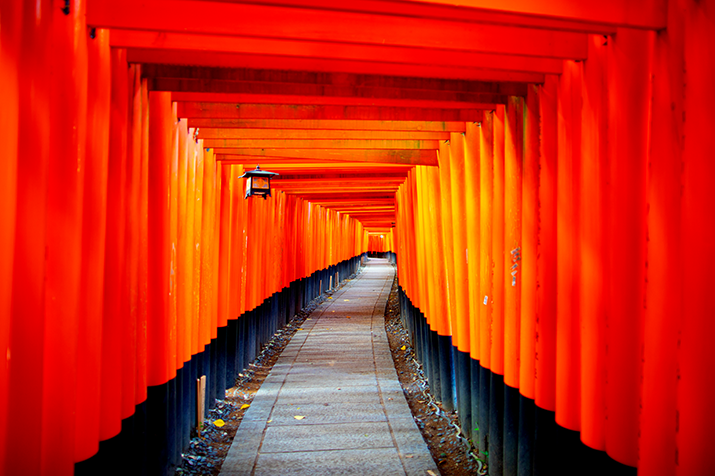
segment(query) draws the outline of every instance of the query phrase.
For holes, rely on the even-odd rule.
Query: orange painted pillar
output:
[[[451,171],[451,145],[444,142],[440,143],[439,157],[438,180],[435,184],[434,190],[436,190],[435,197],[440,197],[435,204],[436,219],[442,235],[437,238],[441,241],[442,254],[435,257],[435,265],[441,281],[440,301],[443,301],[443,309],[445,321],[445,328],[440,335],[450,335],[454,338],[459,339],[455,334],[457,330],[456,319],[455,269],[454,260],[453,222]]]
[[[241,254],[240,293],[240,301],[239,316],[249,309],[248,283],[249,265],[248,243],[249,237],[249,206],[250,200],[244,199],[245,183],[245,179],[238,179],[238,187],[236,188],[237,198],[235,204],[238,205],[240,211],[238,216],[239,236],[239,250]],[[245,170],[241,165],[238,171],[238,176],[242,175]]]
[[[551,411],[555,411],[556,353],[556,332],[557,244],[557,134],[557,78],[553,75],[547,75],[544,85],[540,87],[539,106],[541,121],[539,177],[539,233],[537,270],[538,276],[535,351],[538,357],[535,361],[535,402],[541,408]]]
[[[648,166],[648,148],[651,94],[650,90],[654,33],[619,29],[608,49],[608,85],[612,103],[619,107],[609,107],[610,205],[610,235],[607,246],[610,251],[610,309],[608,315],[608,353],[606,397],[607,412],[606,433],[606,448],[609,455],[619,462],[633,466],[637,465],[642,361],[643,326],[646,273],[646,182]]]
[[[148,395],[148,370],[149,360],[148,347],[149,291],[148,287],[149,277],[149,137],[149,97],[148,82],[146,78],[141,78],[139,70],[137,72],[140,82],[139,91],[140,97],[139,106],[140,110],[138,118],[139,124],[138,136],[139,142],[138,158],[139,162],[138,189],[138,214],[136,218],[138,230],[138,261],[137,265],[138,271],[136,285],[138,313],[136,323],[136,368],[135,404],[144,402]]]
[[[675,458],[663,458],[663,455],[676,455],[676,443],[679,427],[677,408],[679,340],[683,322],[683,243],[682,229],[674,224],[682,223],[682,204],[681,189],[683,152],[678,142],[683,132],[684,95],[685,73],[678,61],[678,50],[683,47],[683,30],[671,30],[656,37],[654,60],[653,105],[650,139],[650,163],[648,179],[648,235],[659,238],[648,241],[648,272],[644,333],[642,409],[640,422],[639,459],[639,473],[644,476],[674,476],[677,468]]]
[[[188,231],[192,217],[188,212],[188,193],[189,165],[188,142],[190,141],[188,129],[188,120],[178,118],[177,130],[177,161],[178,165],[177,180],[177,214],[178,218],[177,229],[177,262],[175,279],[176,283],[177,314],[176,316],[178,329],[177,336],[177,347],[178,359],[182,362],[188,362],[191,358],[190,342],[191,338],[190,314],[191,306],[191,267],[188,260],[191,256],[191,245]]]
[[[213,201],[213,194],[215,186],[215,162],[213,152],[204,148],[201,139],[198,145],[203,157],[203,181],[201,205],[202,209],[202,216],[200,240],[201,255],[200,266],[200,286],[199,329],[199,346],[203,349],[205,345],[209,344],[212,337],[213,312],[213,271],[212,267],[213,255],[214,206]]]
[[[504,272],[504,357],[505,367],[504,371],[505,383],[514,388],[519,387],[519,373],[521,302],[521,270],[523,269],[521,241],[522,211],[523,153],[523,98],[510,97],[506,108],[505,127],[505,163],[504,175],[505,179],[504,232],[504,256],[503,260]]]
[[[200,326],[202,273],[202,240],[204,187],[204,156],[202,146],[198,143],[194,142],[192,146],[194,158],[194,196],[188,198],[193,198],[193,210],[194,214],[193,227],[193,244],[192,248],[193,256],[192,265],[193,269],[192,290],[192,321],[191,325],[192,331],[192,354],[196,354],[204,350],[205,342],[201,341],[202,330]]]
[[[0,7],[0,77],[0,89],[4,92],[3,105],[0,109],[0,142],[4,159],[0,161],[0,201],[3,205],[0,209],[0,317],[0,351],[8,355],[10,333],[11,315],[12,279],[15,247],[17,182],[19,122],[20,75],[23,23],[22,25],[23,2],[1,2]],[[8,364],[0,366],[0,472],[4,470],[6,458],[8,393],[9,393]]]
[[[454,273],[455,277],[453,291],[455,303],[455,315],[453,319],[453,335],[458,337],[453,343],[459,350],[466,353],[470,353],[470,285],[472,277],[469,272],[469,260],[478,261],[478,256],[473,247],[469,256],[468,233],[478,237],[478,214],[470,216],[466,213],[469,206],[473,214],[478,208],[478,197],[472,181],[467,188],[467,178],[474,179],[473,173],[467,176],[465,160],[465,135],[461,133],[450,133],[450,164],[451,168],[450,181],[450,187],[452,191],[452,237],[453,241]],[[476,206],[471,204],[476,202]]]
[[[504,333],[505,291],[504,287],[505,275],[504,265],[505,261],[504,239],[505,235],[505,112],[504,106],[498,105],[493,120],[493,138],[494,142],[493,161],[493,183],[492,240],[492,265],[493,269],[492,280],[492,292],[491,351],[490,362],[492,371],[499,375],[504,375]]]
[[[197,157],[195,152],[197,144],[193,138],[194,128],[188,128],[186,140],[184,144],[186,149],[184,153],[186,165],[186,185],[185,198],[181,198],[180,203],[185,202],[184,214],[185,218],[181,236],[183,263],[180,273],[183,291],[181,297],[182,303],[180,307],[183,316],[182,320],[186,336],[184,344],[184,354],[190,359],[195,352],[197,341],[197,330],[194,323],[195,312],[195,282],[196,276],[194,263],[196,256],[195,240],[196,226],[196,191],[197,187],[196,176]]]
[[[220,209],[218,222],[220,227],[219,230],[219,243],[218,280],[218,301],[217,305],[218,323],[219,328],[227,325],[227,320],[238,316],[231,316],[229,304],[231,291],[230,285],[231,255],[232,224],[231,217],[232,208],[231,165],[218,164],[219,169],[218,173],[221,183],[221,190],[219,203]]]
[[[452,224],[443,217],[451,214],[450,206],[451,200],[443,202],[441,180],[442,173],[438,168],[430,167],[428,171],[430,178],[428,185],[431,200],[430,215],[430,220],[434,227],[433,241],[434,247],[431,264],[436,278],[436,286],[431,289],[434,304],[432,317],[437,333],[442,336],[452,335],[450,297],[449,285],[451,270],[445,261],[445,257],[452,257],[452,246],[447,246],[443,229]]]
[[[169,360],[169,344],[168,340],[169,322],[170,228],[169,190],[170,184],[172,116],[171,94],[167,92],[157,92],[151,91],[149,95],[148,207],[148,267],[147,300],[148,304],[147,327],[147,385],[160,385],[172,378],[172,366]]]
[[[142,142],[142,103],[143,99],[139,67],[135,65],[127,67],[126,54],[115,51],[112,54],[112,75],[123,74],[127,75],[126,148],[124,191],[125,203],[123,209],[119,203],[112,206],[120,207],[122,214],[118,219],[124,219],[124,277],[119,299],[121,312],[125,317],[120,323],[120,332],[122,345],[120,351],[121,387],[122,391],[118,392],[121,399],[120,418],[125,418],[133,414],[136,404],[141,402],[143,393],[137,386],[139,373],[137,369],[138,349],[138,321],[146,306],[141,305],[139,280],[140,274],[140,247],[142,223],[140,212],[140,197],[142,170],[141,154]],[[116,407],[112,405],[113,389],[116,385],[110,372],[102,372],[102,414],[100,424],[100,440],[107,439],[116,434],[116,420],[113,415]],[[112,130],[121,122],[122,118],[121,107],[122,97],[121,91],[114,90],[115,85],[122,80],[113,81],[112,116],[110,123]],[[110,135],[110,169],[109,176],[114,180],[117,175],[114,171],[116,157],[117,150],[114,145],[123,138]],[[113,349],[109,346],[103,346],[102,365],[115,359]],[[111,334],[106,324],[107,314],[105,314],[103,324],[103,341],[109,341]],[[113,204],[114,197],[110,190],[107,203]],[[107,301],[107,292],[105,289],[105,311],[111,306]],[[109,284],[106,273],[109,268],[105,268],[105,287]],[[112,213],[113,209],[108,209],[108,217]],[[108,218],[108,224],[113,223]]]
[[[67,16],[58,8],[51,9],[52,23],[50,51],[52,77],[50,89],[50,156],[48,172],[47,195],[46,301],[44,335],[44,358],[42,378],[43,392],[42,416],[41,468],[42,474],[73,475],[76,390],[78,318],[82,255],[83,193],[84,189],[87,107],[87,33],[84,21],[84,2],[76,2]],[[62,388],[62,392],[56,393],[50,390]]]
[[[254,197],[247,199],[247,250],[246,273],[246,310],[253,310],[257,305],[257,293],[256,289],[257,285],[258,274],[256,274],[258,264],[256,259],[257,255],[257,244],[256,242],[258,238],[256,230],[257,212],[257,201]]]
[[[494,112],[487,112],[479,129],[479,179],[480,201],[479,280],[479,299],[480,303],[479,322],[479,347],[477,357],[484,368],[492,369],[491,363],[492,327],[494,301],[493,286],[494,265],[493,252],[493,239],[494,222],[493,218],[494,202]]]
[[[469,346],[468,350],[472,359],[479,360],[480,354],[480,324],[482,317],[482,296],[480,279],[481,257],[481,210],[482,206],[481,187],[481,173],[480,135],[481,123],[466,123],[466,131],[464,135],[464,191],[466,231],[468,286],[468,324]]]
[[[215,157],[214,150],[211,149],[206,152],[208,156],[210,188],[210,200],[208,204],[211,218],[209,232],[210,234],[208,244],[210,247],[209,262],[208,266],[210,273],[209,313],[209,338],[213,339],[217,338],[218,319],[218,263],[219,229],[218,227],[220,215],[216,215],[221,211],[217,205],[220,198],[221,189],[220,178],[217,173],[217,164]]]
[[[169,209],[170,215],[169,228],[169,318],[167,329],[169,367],[172,371],[183,367],[184,361],[180,356],[179,347],[179,342],[184,340],[177,334],[183,333],[183,326],[179,325],[178,320],[178,259],[179,195],[179,137],[181,129],[181,125],[177,115],[177,104],[172,102],[172,111],[171,122],[172,126],[171,137],[169,181]]]
[[[581,117],[582,130],[581,137],[581,163],[578,187],[580,193],[579,228],[578,234],[581,268],[579,283],[581,362],[581,438],[584,443],[599,450],[605,450],[605,429],[606,335],[605,317],[608,307],[608,296],[605,290],[607,280],[611,274],[607,269],[608,251],[604,246],[604,237],[608,221],[606,205],[608,163],[606,119],[604,82],[605,49],[603,36],[594,36],[589,39],[589,60],[584,66]]]
[[[425,291],[425,297],[427,301],[427,308],[425,315],[430,328],[440,335],[444,335],[444,328],[443,321],[447,321],[446,310],[443,306],[444,294],[443,296],[444,276],[440,268],[443,251],[441,244],[441,219],[438,223],[438,213],[436,207],[439,200],[439,170],[425,167],[422,176],[423,180],[422,185],[424,200],[423,216],[426,235],[424,242],[425,254],[424,266],[429,283]]]
[[[581,426],[580,403],[581,398],[579,305],[578,296],[580,267],[578,234],[579,220],[579,195],[576,185],[579,176],[580,148],[581,64],[573,62],[565,62],[564,71],[560,78],[558,112],[558,152],[557,209],[557,350],[556,373],[556,422],[566,428],[579,431]]]
[[[538,86],[532,85],[528,90],[525,107],[523,176],[522,189],[521,260],[517,276],[521,274],[521,284],[519,384],[520,393],[530,399],[535,399],[536,324],[537,312],[537,269],[539,229],[539,150],[540,126]]]
[[[427,271],[426,262],[427,258],[426,245],[426,234],[425,217],[427,208],[423,185],[425,181],[424,177],[426,170],[426,166],[417,166],[415,169],[415,177],[413,191],[413,197],[415,221],[415,235],[417,244],[416,281],[418,288],[415,293],[417,297],[413,298],[413,302],[424,314],[427,319],[430,312],[429,305],[429,296],[427,291],[431,286],[431,278]]]
[[[715,410],[712,405],[712,397],[715,393],[715,367],[712,360],[713,352],[712,337],[715,332],[715,308],[712,297],[711,274],[715,252],[715,226],[709,211],[713,195],[712,178],[715,171],[712,153],[715,148],[712,133],[712,112],[715,105],[715,96],[712,86],[712,78],[715,71],[712,47],[714,35],[712,25],[713,3],[699,4],[688,2],[686,12],[687,27],[684,32],[684,63],[678,63],[678,67],[687,64],[685,89],[683,112],[687,110],[687,116],[677,116],[684,121],[683,138],[682,212],[683,300],[683,317],[679,351],[679,384],[677,390],[679,425],[677,429],[676,475],[681,476],[688,474],[713,474],[715,467],[709,448],[710,433],[715,423]]]
[[[44,347],[46,227],[48,166],[50,150],[49,131],[50,126],[49,35],[51,15],[39,15],[50,9],[51,2],[40,2],[2,2],[2,14],[6,13],[10,3],[22,9],[21,33],[20,53],[18,57],[17,116],[10,121],[17,120],[18,144],[22,145],[17,158],[16,210],[14,228],[14,242],[11,281],[8,347],[6,351],[7,365],[7,389],[36,389],[30,392],[8,392],[6,408],[42,408],[43,387],[37,383],[42,381]],[[6,428],[0,428],[4,436],[6,429],[12,429],[12,436],[5,439],[4,453],[11,456],[4,459],[0,471],[6,474],[40,475],[40,458],[42,421],[41,412],[7,412]],[[2,39],[12,30],[9,25],[7,29],[3,18]],[[12,110],[3,108],[3,114],[11,114]],[[6,43],[0,46],[5,51]]]
[[[242,173],[242,166],[238,165],[224,165],[226,172],[229,176],[229,187],[228,193],[224,188],[223,192],[228,194],[230,205],[230,222],[228,279],[229,283],[227,287],[228,309],[229,319],[237,319],[241,314],[240,310],[241,302],[241,276],[243,252],[242,253],[243,243],[241,239],[242,235],[242,227],[241,222],[243,218],[241,205],[240,201],[243,200],[243,179],[238,178]]]
[[[109,30],[97,30],[95,38],[88,43],[88,62],[86,160],[84,183],[82,240],[83,244],[79,309],[78,315],[77,378],[77,396],[74,412],[75,422],[74,461],[81,461],[90,457],[98,451],[100,418],[100,375],[102,358],[102,319],[105,288],[105,239],[107,227],[107,213],[110,112],[111,80]],[[122,70],[118,87],[124,114],[121,125],[115,122],[114,138],[125,141],[117,145],[115,157],[117,176],[113,177],[114,189],[119,194],[113,205],[118,212],[117,216],[122,217],[123,186],[126,145],[126,134],[122,135],[122,130],[126,131],[126,76]],[[123,255],[124,222],[120,219],[115,221],[112,231],[117,235],[112,238],[112,248],[107,247],[106,251]],[[116,274],[113,291],[117,315],[119,310],[119,298],[123,281],[123,262],[113,262],[118,267],[113,269]],[[122,344],[116,333],[114,338],[117,351]],[[117,409],[121,408],[121,393],[117,392]],[[121,372],[117,372],[113,380],[120,382]]]

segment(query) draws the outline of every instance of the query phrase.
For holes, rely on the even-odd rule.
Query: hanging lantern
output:
[[[272,176],[280,175],[277,173],[261,170],[258,164],[255,170],[248,171],[238,178],[247,178],[245,199],[255,195],[263,196],[264,199],[271,195],[270,181]]]

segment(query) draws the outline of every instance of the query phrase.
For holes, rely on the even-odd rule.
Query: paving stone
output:
[[[405,474],[395,448],[378,448],[374,449],[323,451],[319,451],[295,453],[278,453],[261,455],[258,460],[255,473],[256,476],[268,475],[273,476],[278,474],[287,476],[296,475],[358,475],[362,476],[371,475],[401,475]]]
[[[387,422],[354,422],[352,423],[317,425],[285,426],[269,426],[266,430],[260,453],[350,449],[394,447]]]
[[[290,389],[284,389],[281,393],[277,401],[278,404],[295,404],[319,402],[324,403],[380,404],[380,398],[375,385],[371,386],[353,386],[339,387],[340,389],[333,387]]]
[[[273,409],[269,426],[282,425],[305,425],[335,423],[362,422],[372,422],[387,421],[384,407],[379,403],[322,403],[303,403],[295,404],[279,401]],[[295,415],[305,416],[303,420],[295,420]]]

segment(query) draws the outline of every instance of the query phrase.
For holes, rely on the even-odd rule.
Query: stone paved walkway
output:
[[[395,270],[385,260],[370,259],[360,275],[338,291],[315,310],[286,347],[247,410],[222,468],[221,476],[251,475],[440,475],[438,470],[414,421],[398,381],[384,328],[384,312]]]

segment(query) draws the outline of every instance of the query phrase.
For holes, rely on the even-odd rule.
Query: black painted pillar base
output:
[[[453,346],[453,351],[455,371],[455,376],[457,395],[457,404],[458,416],[463,435],[469,439],[472,437],[472,419],[471,382],[471,359],[469,353],[463,352]]]

